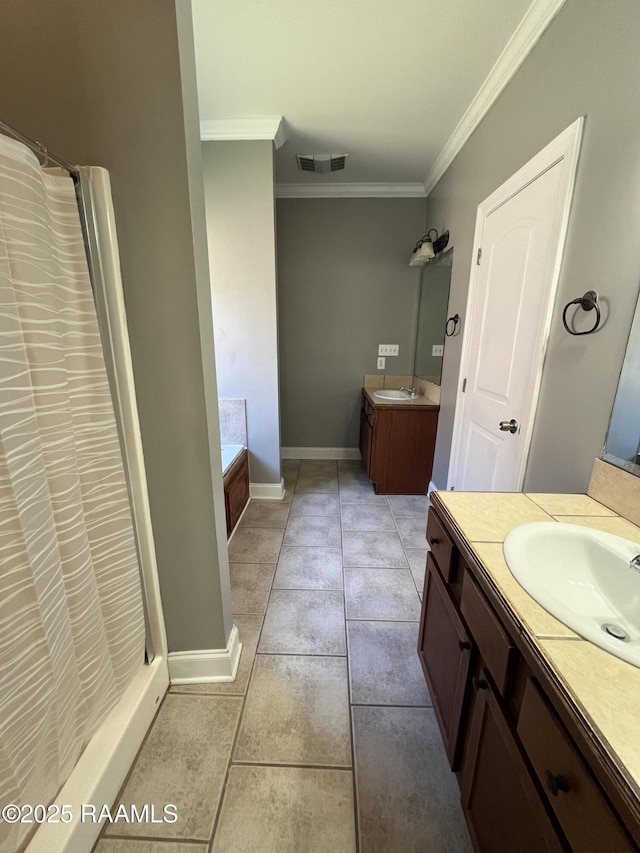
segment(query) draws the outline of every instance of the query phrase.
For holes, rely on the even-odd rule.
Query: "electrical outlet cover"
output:
[[[377,362],[377,369],[380,370],[385,369],[385,358],[383,357],[378,357]]]
[[[433,345],[432,348],[432,356],[443,356],[444,345]]]

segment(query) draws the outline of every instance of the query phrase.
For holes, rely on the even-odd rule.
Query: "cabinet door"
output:
[[[545,853],[549,851],[556,853],[567,849],[561,842],[546,811],[515,739],[489,682],[487,673],[483,669],[473,685],[479,691],[470,726],[469,751],[462,778],[462,802],[476,850],[494,853]]]
[[[638,848],[630,842],[566,731],[535,681],[530,677],[526,684],[516,730],[535,773],[546,792],[551,806],[573,851],[584,853],[591,850],[614,850],[618,853],[627,853]]]
[[[365,409],[365,404],[363,400],[363,405],[361,409],[360,436],[360,442],[359,446],[363,462],[364,469],[369,479],[371,479],[371,453],[373,434],[373,427],[371,417]]]
[[[457,769],[464,700],[471,660],[472,644],[449,593],[440,577],[430,552],[427,561],[418,651],[449,761],[453,770]]]

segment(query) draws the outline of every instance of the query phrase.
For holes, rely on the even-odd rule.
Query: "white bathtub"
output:
[[[221,445],[221,454],[222,468],[223,476],[244,448],[244,445],[224,444],[226,445]]]

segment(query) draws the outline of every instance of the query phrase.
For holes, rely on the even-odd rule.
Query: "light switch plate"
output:
[[[378,356],[397,356],[399,353],[399,345],[387,345],[383,344],[378,346]]]
[[[385,369],[385,365],[386,361],[384,357],[378,357],[377,362],[377,369],[380,370]]]
[[[433,345],[432,348],[432,356],[443,356],[444,345]]]

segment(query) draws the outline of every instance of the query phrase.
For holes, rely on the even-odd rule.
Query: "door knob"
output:
[[[519,428],[519,425],[515,419],[511,419],[510,421],[503,421],[499,422],[499,427],[501,431],[507,431],[513,434],[517,432]]]

